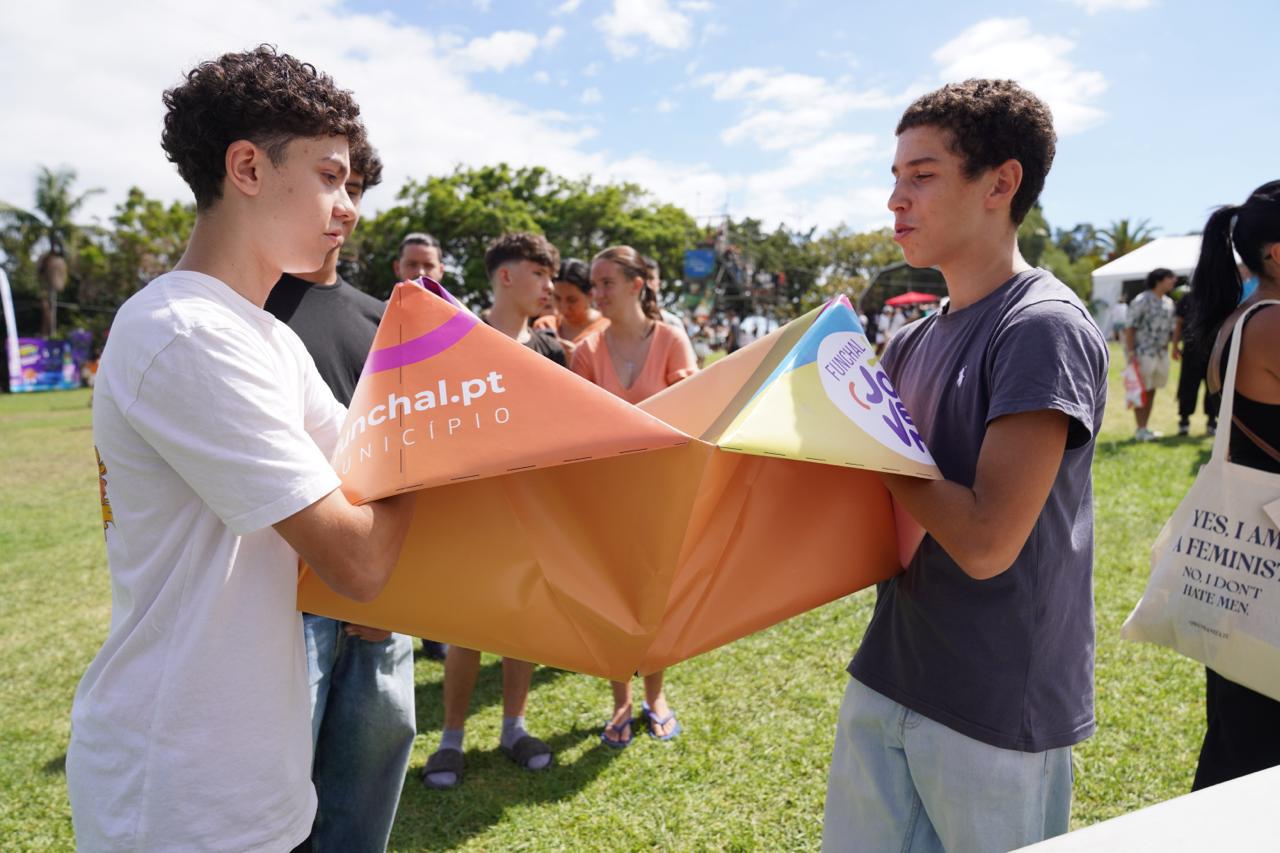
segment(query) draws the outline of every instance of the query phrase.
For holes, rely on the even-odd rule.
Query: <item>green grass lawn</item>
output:
[[[621,753],[598,745],[597,733],[611,705],[606,682],[543,668],[536,671],[529,726],[557,750],[557,766],[547,774],[522,773],[496,751],[501,713],[498,661],[486,656],[468,729],[466,782],[455,792],[426,791],[416,774],[436,744],[441,726],[441,664],[417,662],[418,736],[391,843],[392,849],[552,850],[557,849],[744,849],[815,848],[820,837],[826,771],[847,662],[869,618],[874,595],[868,590],[676,667],[668,673],[669,695],[685,726],[685,735],[666,745],[642,737]],[[0,847],[6,850],[72,849],[73,843],[63,768],[74,686],[105,636],[110,606],[86,391],[0,397],[0,713]],[[1190,787],[1203,723],[1202,669],[1168,650],[1120,642],[1117,629],[1144,589],[1151,543],[1209,452],[1202,436],[1136,445],[1113,370],[1110,403],[1095,465],[1098,734],[1077,749],[1073,826],[1083,826],[1184,793]],[[1158,397],[1153,425],[1171,435],[1175,421],[1173,394],[1167,390]]]

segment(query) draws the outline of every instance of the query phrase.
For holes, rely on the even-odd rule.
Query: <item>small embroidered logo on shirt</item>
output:
[[[957,388],[961,387],[963,384],[967,367],[966,366],[962,366],[957,376],[956,383]]]

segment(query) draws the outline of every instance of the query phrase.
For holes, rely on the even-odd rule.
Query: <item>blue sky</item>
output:
[[[1280,53],[1274,47],[1280,3],[1107,0],[890,4],[703,0],[434,0],[427,2],[280,0],[267,9],[252,0],[193,3],[169,9],[142,3],[80,4],[0,2],[7,23],[0,37],[0,79],[24,81],[0,94],[8,131],[0,137],[0,200],[27,203],[36,165],[72,165],[85,185],[108,189],[89,212],[103,216],[133,182],[161,198],[184,198],[186,191],[159,150],[160,92],[200,58],[267,40],[313,63],[356,92],[387,166],[387,187],[368,196],[370,206],[385,207],[402,180],[500,160],[609,179],[631,179],[698,215],[749,215],[794,226],[883,226],[895,120],[914,95],[967,76],[1012,76],[1048,100],[1060,134],[1058,157],[1042,200],[1051,225],[1147,218],[1166,235],[1196,230],[1215,204],[1235,201],[1280,171],[1275,142],[1280,133]],[[41,33],[74,17],[63,52],[53,55]]]

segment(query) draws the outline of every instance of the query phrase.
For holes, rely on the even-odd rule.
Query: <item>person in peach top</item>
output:
[[[596,306],[610,323],[603,331],[585,338],[575,350],[571,363],[573,371],[630,403],[638,403],[697,371],[696,358],[686,334],[663,322],[655,293],[645,285],[645,269],[641,256],[628,246],[608,248],[595,257],[591,267],[591,279]]]
[[[533,324],[534,329],[547,329],[554,332],[561,341],[567,353],[571,354],[574,347],[588,337],[602,330],[609,325],[609,320],[591,305],[591,285],[588,265],[580,259],[568,258],[563,261],[554,280],[555,314],[538,318]]]
[[[655,293],[646,286],[646,270],[641,256],[629,246],[614,246],[595,256],[589,272],[596,306],[609,321],[609,327],[585,339],[575,350],[570,364],[573,371],[628,402],[637,403],[696,372],[696,358],[686,335],[663,322]],[[642,719],[652,737],[665,741],[674,738],[683,730],[663,693],[664,672],[660,671],[644,677],[645,698]],[[603,744],[620,749],[631,743],[634,718],[631,682],[612,682],[614,709],[600,736]]]

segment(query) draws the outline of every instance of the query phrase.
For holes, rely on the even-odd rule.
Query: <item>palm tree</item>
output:
[[[1106,254],[1106,260],[1110,261],[1122,256],[1151,241],[1157,229],[1150,226],[1150,220],[1146,219],[1132,224],[1128,218],[1112,222],[1109,228],[1097,232],[1097,242]]]
[[[103,190],[91,189],[77,196],[71,192],[76,178],[75,170],[64,168],[56,170],[41,166],[37,175],[34,209],[26,210],[0,201],[0,218],[12,227],[26,232],[32,244],[44,250],[37,261],[36,267],[45,291],[42,295],[43,336],[53,336],[57,325],[57,294],[66,286],[68,275],[68,255],[75,255],[73,251],[86,229],[73,221],[88,199]]]

